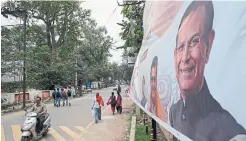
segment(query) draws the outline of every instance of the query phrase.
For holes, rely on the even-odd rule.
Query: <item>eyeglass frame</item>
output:
[[[189,40],[188,43],[186,43],[188,47],[189,52],[191,52],[197,49],[198,49],[198,45],[200,45],[201,41],[202,38],[203,40],[206,36],[207,38],[206,34],[204,34],[201,36],[200,37],[199,33],[194,34]],[[184,51],[185,47],[185,43],[182,43],[182,44],[178,46],[180,47],[176,46],[178,45],[176,45],[175,49],[179,55],[182,55]],[[195,41],[193,40],[197,37],[199,41],[196,41],[198,42],[194,45],[190,45],[191,43],[189,42]],[[182,48],[180,46],[182,46],[183,45],[182,50],[179,50],[179,48]]]

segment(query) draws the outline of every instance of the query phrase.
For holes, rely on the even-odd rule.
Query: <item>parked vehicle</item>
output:
[[[117,91],[118,89],[118,85],[116,85],[113,87],[113,91]]]

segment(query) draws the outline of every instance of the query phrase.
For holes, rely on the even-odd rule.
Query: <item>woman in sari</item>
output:
[[[116,105],[117,113],[120,113],[121,115],[122,109],[122,98],[120,94],[120,91],[117,91],[118,96],[117,94],[117,100],[115,101],[117,101]]]
[[[98,91],[97,93],[99,100],[100,107],[99,110],[99,120],[101,120],[101,106],[104,106],[104,102],[102,98],[99,94]]]
[[[93,114],[95,121],[95,123],[98,123],[99,119],[100,105],[100,100],[99,93],[97,93],[93,101],[93,104],[91,109],[93,110],[94,114]]]
[[[107,105],[111,104],[111,109],[113,113],[113,115],[114,115],[116,103],[116,97],[114,96],[114,92],[112,92],[112,94],[109,99],[107,103]]]

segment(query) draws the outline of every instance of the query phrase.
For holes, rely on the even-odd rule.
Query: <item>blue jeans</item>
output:
[[[60,97],[56,97],[56,105],[59,106],[60,106]]]

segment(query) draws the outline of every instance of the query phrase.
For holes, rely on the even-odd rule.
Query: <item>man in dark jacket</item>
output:
[[[62,94],[61,96],[61,91],[58,87],[57,89],[56,94],[56,103],[57,101],[56,106],[59,107],[60,107],[60,102]]]
[[[214,14],[213,3],[210,1],[193,1],[186,10],[181,20],[176,40],[176,47],[174,52],[176,76],[179,84],[181,100],[180,100],[175,104],[171,106],[169,117],[171,126],[193,140],[198,141],[227,141],[240,134],[246,134],[245,129],[239,124],[237,122],[229,112],[222,108],[220,104],[212,97],[208,88],[204,75],[205,64],[208,63],[210,53],[215,35],[215,31],[213,29],[213,20]]]

